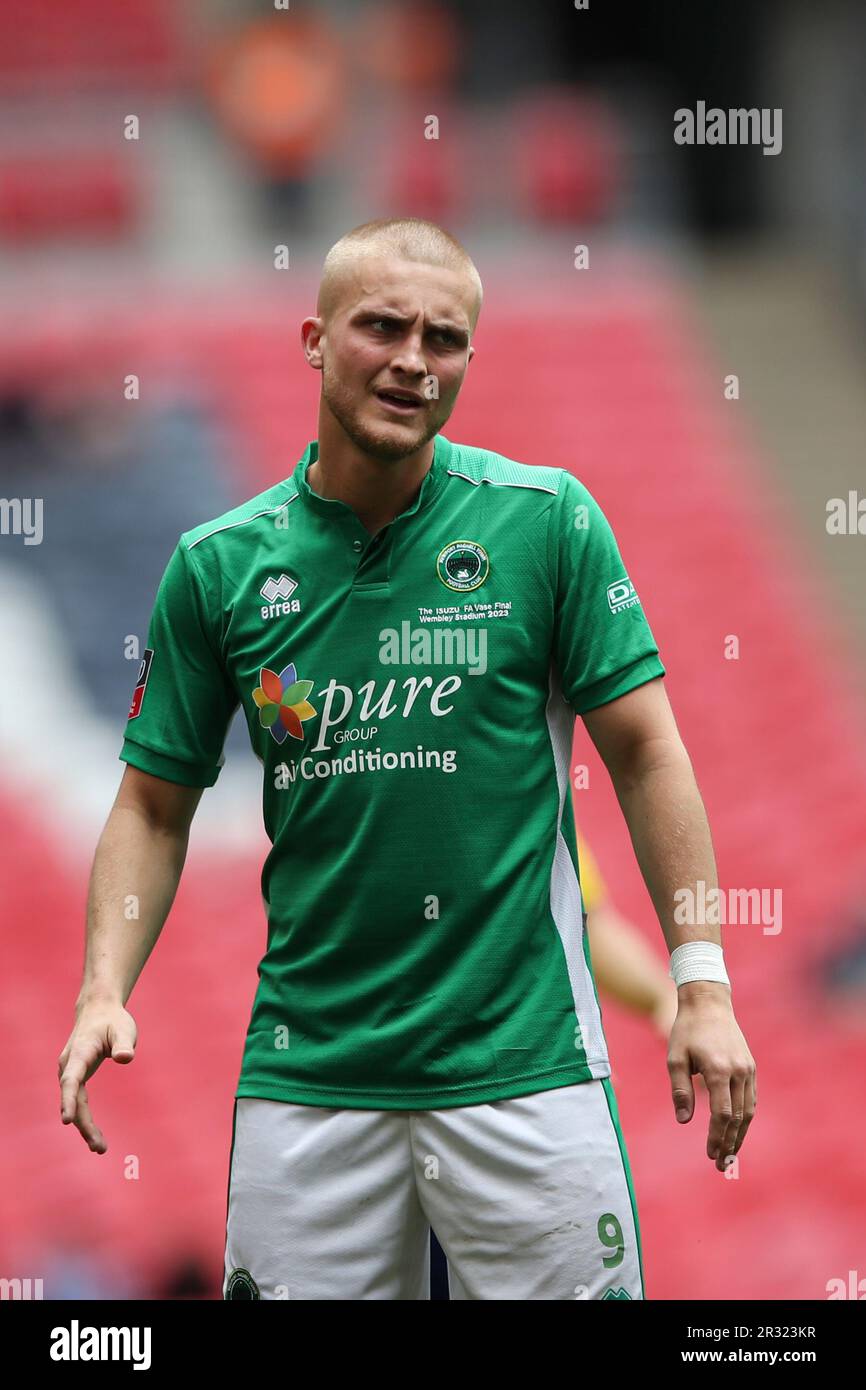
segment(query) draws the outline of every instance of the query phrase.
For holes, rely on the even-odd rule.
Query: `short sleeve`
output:
[[[615,699],[642,684],[666,672],[634,586],[630,580],[609,522],[596,501],[579,481],[563,469],[563,484],[550,512],[549,548],[555,596],[554,657],[564,697],[578,715]]]
[[[119,758],[147,773],[188,786],[207,787],[214,785],[224,762],[223,744],[239,701],[220,655],[218,642],[214,635],[200,578],[189,551],[181,538],[169,561],[158,590],[148,630],[147,645],[139,670]]]

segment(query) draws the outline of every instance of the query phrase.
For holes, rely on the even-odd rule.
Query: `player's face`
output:
[[[474,348],[470,347],[470,325],[476,299],[471,278],[448,268],[416,263],[389,256],[361,257],[326,324],[321,338],[324,402],[352,441],[373,457],[398,460],[422,448],[450,418]]]

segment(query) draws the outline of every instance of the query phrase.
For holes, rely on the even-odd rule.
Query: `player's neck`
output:
[[[434,452],[434,441],[430,440],[416,452],[398,460],[382,461],[367,454],[350,439],[340,427],[329,429],[327,421],[320,417],[319,449],[317,461],[309,465],[306,476],[308,484],[319,496],[344,502],[355,512],[367,530],[374,534],[412,505],[432,464]]]

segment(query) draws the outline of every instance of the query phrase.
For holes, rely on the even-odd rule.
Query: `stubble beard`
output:
[[[395,462],[415,453],[433,438],[448,417],[433,413],[425,413],[423,427],[411,426],[402,439],[396,438],[383,426],[381,433],[374,428],[368,428],[359,421],[357,409],[351,404],[346,391],[325,369],[323,375],[322,394],[330,410],[346,434],[360,450],[371,457],[384,462]]]

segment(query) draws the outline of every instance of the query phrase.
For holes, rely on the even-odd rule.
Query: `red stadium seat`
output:
[[[29,156],[0,162],[0,237],[9,242],[21,243],[49,238],[115,238],[128,234],[137,221],[138,195],[128,163],[115,154],[95,153]]]
[[[11,0],[0,6],[0,89],[26,91],[29,95],[66,89],[81,92],[82,82],[91,87],[114,87],[169,88],[177,83],[189,64],[185,35],[179,15],[183,8],[165,0],[80,0]]]
[[[573,94],[544,91],[519,105],[513,116],[513,155],[518,195],[522,206],[540,223],[577,225],[598,222],[609,213],[620,179],[620,145],[613,116],[604,105]]]

